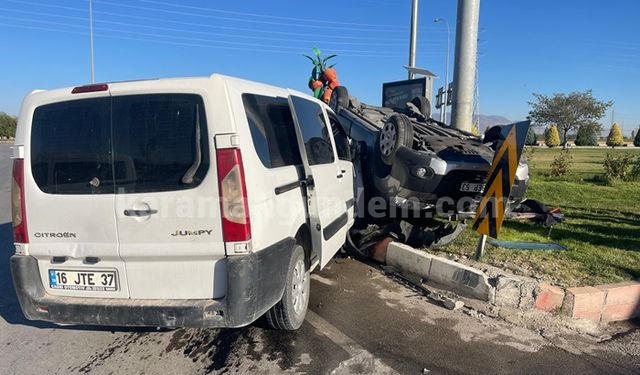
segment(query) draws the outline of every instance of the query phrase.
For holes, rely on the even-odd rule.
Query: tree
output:
[[[548,131],[549,133],[550,127],[555,127],[557,128],[557,125],[552,123],[551,126],[544,129],[543,136],[546,141],[547,135]],[[564,141],[562,133],[558,132],[559,145],[562,145]]]
[[[577,130],[581,127],[587,125],[595,127],[600,131],[602,126],[597,122],[604,116],[606,110],[614,103],[610,101],[606,102],[600,101],[593,97],[591,89],[584,92],[573,92],[569,94],[557,93],[550,96],[534,93],[535,102],[528,102],[531,109],[529,113],[529,117],[533,123],[539,126],[547,126],[551,124],[557,124],[561,137],[563,146],[566,148],[566,141],[568,133],[573,130]]]
[[[17,122],[16,118],[3,112],[0,112],[0,137],[15,137],[15,134]]]
[[[584,125],[586,126],[582,126],[578,129],[575,142],[576,146],[598,146],[598,141],[599,137],[597,128],[592,126]]]
[[[558,130],[556,125],[554,124],[549,127],[545,133],[545,144],[549,147],[556,147],[560,145],[561,144]]]
[[[633,143],[635,147],[640,147],[640,128],[639,128],[635,135]]]
[[[606,144],[611,147],[622,146],[624,143],[624,139],[620,125],[618,123],[614,123],[611,128],[610,132],[607,138]]]
[[[525,145],[529,145],[533,146],[537,145],[537,137],[534,129],[531,125],[528,130],[527,135],[525,141]]]

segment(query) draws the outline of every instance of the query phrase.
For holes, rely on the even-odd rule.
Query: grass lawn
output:
[[[640,278],[640,182],[620,182],[610,187],[598,181],[597,176],[602,174],[602,161],[607,152],[629,152],[640,157],[640,148],[619,148],[614,150],[601,148],[572,149],[573,162],[571,176],[556,178],[548,176],[550,162],[561,151],[557,149],[536,148],[530,160],[532,175],[526,196],[543,202],[549,207],[560,207],[566,218],[562,223],[554,227],[550,238],[546,237],[548,229],[534,224],[506,220],[499,238],[505,240],[556,242],[566,247],[569,251],[546,251],[512,250],[497,248],[487,244],[483,261],[498,266],[503,266],[505,262],[524,267],[538,274],[548,275],[557,283],[563,286],[593,285]],[[474,256],[478,235],[470,229],[444,251],[469,257]]]

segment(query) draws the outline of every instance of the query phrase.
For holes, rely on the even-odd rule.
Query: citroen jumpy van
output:
[[[33,92],[23,100],[13,154],[12,206],[15,253],[11,260],[13,282],[26,318],[65,324],[174,327],[241,327],[265,314],[272,327],[291,330],[303,324],[309,298],[309,272],[324,267],[345,241],[346,234],[354,219],[353,165],[350,161],[348,141],[333,111],[325,104],[309,96],[288,90],[219,75],[203,78],[166,79],[102,84]]]

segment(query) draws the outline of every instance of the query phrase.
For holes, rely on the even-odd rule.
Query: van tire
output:
[[[302,247],[296,244],[294,248],[288,269],[285,287],[282,299],[265,314],[268,324],[274,329],[291,331],[296,330],[301,326],[304,321],[306,314],[309,300],[310,282],[310,276],[309,267]]]

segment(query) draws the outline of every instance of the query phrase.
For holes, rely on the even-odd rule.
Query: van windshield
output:
[[[188,189],[198,186],[204,178],[209,166],[208,138],[203,103],[200,96],[188,94],[152,94],[109,97],[62,102],[41,106],[35,110],[32,124],[31,147],[32,172],[36,183],[43,192],[53,194],[100,194],[156,192]]]

